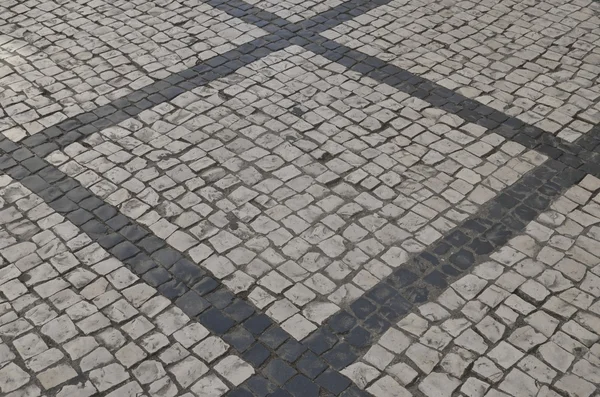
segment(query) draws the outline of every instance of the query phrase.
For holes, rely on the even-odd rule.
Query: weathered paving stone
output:
[[[10,363],[4,367],[0,371],[0,383],[3,392],[7,393],[18,389],[29,381],[30,377],[26,372],[14,363]]]

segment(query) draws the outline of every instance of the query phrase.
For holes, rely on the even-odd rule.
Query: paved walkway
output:
[[[276,0],[36,1],[0,0],[0,395],[8,397],[130,397],[364,396],[387,397],[599,397],[600,364],[600,3],[589,0],[473,1],[393,0],[280,1]]]

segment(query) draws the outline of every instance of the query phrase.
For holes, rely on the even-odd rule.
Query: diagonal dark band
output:
[[[102,106],[94,110],[74,116],[27,138],[23,139],[20,143],[42,157],[53,151],[69,145],[105,128],[113,126],[131,117],[137,116],[143,111],[157,105],[168,101],[185,92],[205,85],[213,81],[231,74],[236,70],[272,53],[290,45],[278,36],[268,35],[254,40],[218,56],[212,58],[184,71],[179,72]]]
[[[56,149],[61,148],[103,128],[109,127],[137,114],[146,109],[174,98],[180,94],[226,76],[238,69],[292,44],[299,45],[334,62],[428,102],[433,106],[457,115],[470,122],[476,123],[506,138],[538,151],[569,166],[581,169],[595,176],[600,176],[600,126],[596,126],[576,143],[570,143],[552,134],[499,111],[391,64],[323,37],[319,33],[389,2],[389,0],[351,0],[299,23],[294,23],[240,0],[208,0],[208,4],[237,18],[266,30],[269,34],[251,41],[225,53],[214,57],[194,67],[172,75],[90,112],[75,116],[23,140],[22,144],[42,157]]]
[[[139,223],[119,213],[117,208],[105,202],[73,178],[66,175],[28,149],[3,138],[0,142],[0,172],[9,175],[41,198],[53,209],[78,227],[92,239],[126,265],[132,271],[190,316],[232,346],[244,360],[253,365],[259,374],[249,379],[231,394],[241,396],[251,392],[257,396],[277,395],[286,396],[288,391],[295,397],[300,389],[304,397],[318,397],[323,389],[336,395],[360,396],[358,389],[327,362],[318,356],[307,344],[298,342],[265,314],[245,299],[236,296],[212,274],[196,265],[192,260],[170,246]]]
[[[389,85],[412,96],[423,100],[440,109],[456,115],[469,122],[480,125],[510,140],[517,142],[559,161],[568,166],[580,169],[595,176],[600,176],[600,125],[595,126],[575,143],[568,142],[552,134],[499,111],[419,76],[379,59],[320,36],[315,39],[316,35],[312,33],[300,32],[298,38],[290,39],[293,43],[303,45],[306,49],[375,80]]]
[[[0,142],[0,170],[19,181],[43,199],[49,206],[67,218],[175,304],[214,333],[219,335],[260,372],[231,393],[232,396],[257,395],[284,395],[302,390],[305,396],[318,396],[324,389],[335,395],[358,396],[365,394],[339,373],[341,369],[354,362],[395,322],[412,309],[413,305],[433,298],[452,281],[471,269],[473,265],[487,259],[487,255],[524,229],[526,224],[548,208],[553,198],[584,177],[585,173],[553,160],[548,161],[528,174],[483,207],[479,212],[449,233],[446,237],[403,266],[328,321],[301,342],[297,342],[260,310],[244,300],[237,297],[208,272],[199,267],[136,222],[120,214],[116,208],[107,204],[77,182],[26,149],[5,139]]]
[[[548,209],[553,200],[566,190],[583,179],[586,174],[554,160],[548,161],[523,177],[517,182],[481,208],[479,212],[449,232],[446,236],[400,267],[350,305],[327,320],[317,332],[307,338],[306,342],[316,344],[322,337],[337,338],[343,341],[324,355],[331,355],[335,349],[339,350],[338,356],[355,357],[362,356],[392,324],[397,322],[410,312],[414,305],[432,301],[454,281],[470,272],[475,265],[489,260],[489,254],[501,247],[524,230],[527,224]],[[348,359],[339,361],[335,367],[341,369],[355,361]]]
[[[134,117],[144,110],[170,100],[183,93],[205,85],[213,81],[227,76],[239,69],[291,45],[288,40],[309,25],[316,33],[325,30],[324,20],[328,21],[327,28],[333,27],[375,7],[389,2],[391,0],[378,0],[374,2],[367,0],[351,0],[299,24],[292,23],[274,14],[240,0],[209,0],[204,2],[245,22],[264,29],[268,34],[241,45],[236,48],[202,62],[195,66],[173,74],[115,100],[94,110],[73,116],[63,121],[21,141],[22,145],[29,148],[42,157],[56,149],[64,147],[104,128],[113,126],[130,117]]]

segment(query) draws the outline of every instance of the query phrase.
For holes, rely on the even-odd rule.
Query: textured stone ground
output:
[[[95,0],[22,1],[0,0],[0,396],[140,396],[163,397],[256,396],[599,397],[600,377],[600,3],[588,1],[441,1],[391,0],[278,1],[206,0],[109,1]]]

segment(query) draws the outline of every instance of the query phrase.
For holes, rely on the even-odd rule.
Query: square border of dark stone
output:
[[[553,200],[569,188],[583,179],[587,174],[583,171],[574,169],[550,158],[543,164],[531,171],[486,204],[476,213],[439,240],[401,266],[347,307],[326,320],[320,328],[303,341],[309,345],[323,338],[318,333],[336,335],[339,340],[345,340],[356,357],[363,356],[387,329],[410,313],[417,305],[434,300],[453,282],[471,271],[475,265],[488,261],[489,255],[506,244],[510,239],[523,232],[527,224],[548,208]],[[542,197],[544,205],[529,207],[526,202]],[[507,195],[515,199],[508,204],[502,195]]]
[[[0,141],[0,170],[20,181],[58,212],[86,230],[137,274],[214,333],[223,336],[242,356],[246,355],[266,376],[276,363],[295,366],[302,375],[293,375],[280,388],[260,375],[253,376],[230,394],[249,392],[255,395],[290,395],[300,388],[312,389],[317,396],[321,387],[336,395],[365,395],[337,370],[354,361],[393,323],[409,312],[414,305],[431,299],[450,283],[524,228],[525,224],[543,211],[554,197],[583,178],[586,173],[600,177],[600,126],[595,126],[575,143],[571,143],[395,66],[320,36],[322,32],[387,3],[391,0],[351,0],[301,22],[293,23],[240,0],[208,0],[207,4],[265,30],[268,34],[188,69],[163,79],[92,111],[75,116],[15,144],[6,139]],[[344,310],[336,314],[296,346],[287,346],[293,339],[263,313],[242,299],[233,297],[226,306],[213,304],[215,295],[232,293],[205,270],[198,268],[192,276],[185,271],[187,264],[159,263],[156,256],[131,228],[146,231],[142,226],[119,214],[115,208],[101,202],[97,205],[83,198],[99,199],[73,179],[66,176],[40,158],[85,137],[137,115],[149,107],[169,100],[180,94],[230,74],[242,67],[290,45],[297,45],[364,75],[428,102],[433,106],[485,127],[490,131],[547,155],[552,159],[525,176],[453,231],[469,237],[438,242],[370,290]],[[145,236],[165,247],[165,242],[148,232]],[[519,204],[510,205],[506,195],[519,199]],[[521,192],[531,191],[522,199]],[[528,203],[538,203],[533,209]]]
[[[552,199],[584,177],[585,173],[551,159],[534,169],[481,208],[479,212],[461,224],[445,237],[402,266],[350,305],[334,315],[301,342],[297,342],[277,324],[246,300],[237,297],[207,271],[201,268],[136,222],[120,214],[117,209],[105,203],[77,182],[36,156],[44,165],[49,181],[23,168],[13,157],[20,158],[19,145],[14,145],[11,152],[0,149],[3,158],[11,158],[12,167],[2,170],[42,198],[51,208],[80,227],[92,240],[97,242],[191,317],[228,342],[238,353],[256,366],[264,375],[279,382],[283,379],[268,376],[275,360],[299,371],[304,377],[289,387],[285,382],[279,386],[257,375],[240,386],[256,393],[251,386],[259,384],[273,392],[306,384],[308,378],[328,391],[326,380],[336,379],[336,385],[345,377],[338,372],[359,358],[391,325],[410,312],[414,305],[433,299],[452,281],[471,269],[474,264],[484,262],[493,250],[503,245],[550,205]],[[166,248],[150,251],[141,245],[142,237],[150,237]],[[536,207],[527,206],[527,202],[540,197],[546,198]],[[296,378],[294,373],[286,382]],[[45,194],[52,189],[53,195]]]

